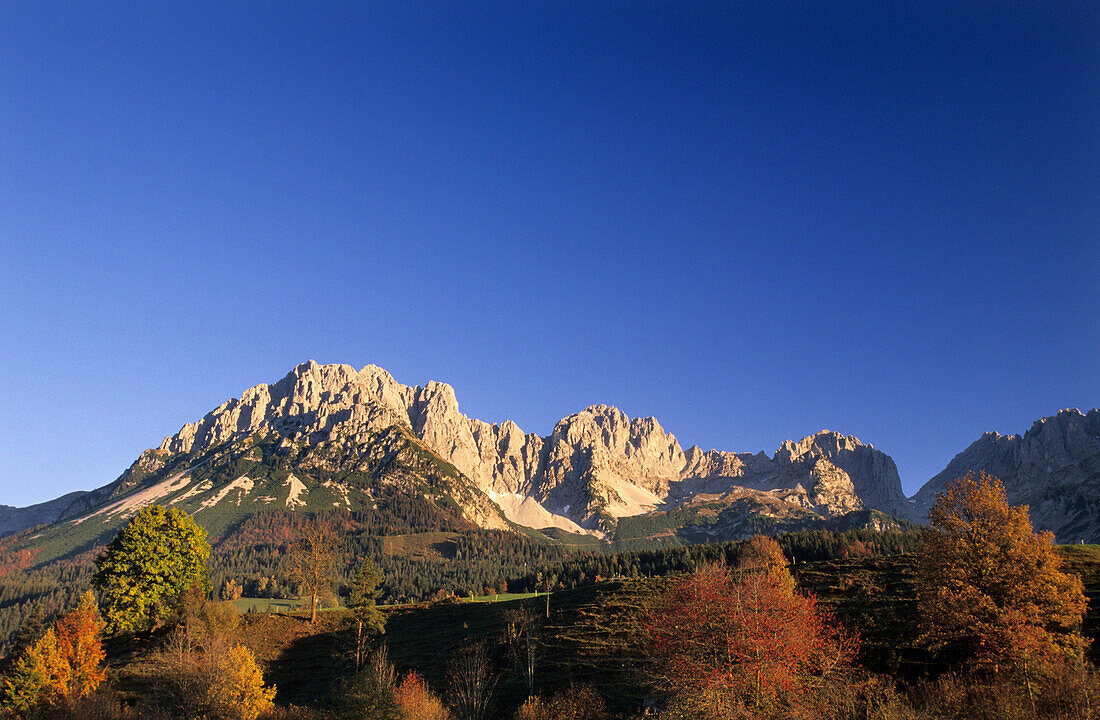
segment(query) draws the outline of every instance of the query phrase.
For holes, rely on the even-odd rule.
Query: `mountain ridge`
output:
[[[805,505],[815,505],[832,515],[836,504],[846,510],[864,506],[903,516],[906,502],[892,460],[855,438],[827,431],[781,445],[774,456],[692,448],[690,457],[654,417],[630,418],[612,405],[595,404],[559,420],[547,437],[522,431],[515,422],[489,423],[461,414],[453,387],[437,381],[414,387],[402,385],[383,369],[371,364],[358,371],[348,365],[321,365],[309,360],[272,385],[258,385],[216,408],[199,422],[186,424],[176,435],[166,438],[157,450],[170,453],[200,450],[269,424],[283,434],[323,439],[337,428],[353,437],[388,423],[406,424],[418,438],[465,474],[502,508],[508,519],[537,528],[540,522],[574,531],[597,531],[608,528],[616,518],[658,508],[670,500],[721,485],[747,485],[756,490],[805,490]],[[832,498],[815,503],[810,497],[816,484],[811,465],[828,457],[838,460],[841,475],[858,470],[857,484],[870,501]]]
[[[734,511],[771,517],[834,518],[853,513],[879,512],[906,520],[925,517],[930,488],[961,468],[1002,470],[1008,476],[1021,437],[986,433],[911,499],[904,496],[896,466],[890,456],[853,436],[827,430],[781,443],[773,454],[682,448],[678,439],[651,417],[631,418],[616,407],[598,403],[560,419],[547,436],[524,432],[513,420],[492,424],[461,414],[454,388],[438,381],[407,387],[379,366],[321,365],[310,359],[274,382],[251,387],[142,453],[113,483],[25,509],[0,507],[0,534],[51,521],[76,521],[107,506],[132,510],[132,496],[206,510],[224,502],[279,502],[296,508],[303,498],[347,507],[372,501],[381,484],[450,503],[465,520],[483,527],[523,526],[610,537],[621,519],[685,508],[701,509],[694,521],[735,527]],[[1085,417],[1085,435],[1100,414],[1067,410],[1036,422],[1032,430]],[[1059,532],[1083,528],[1100,536],[1100,522],[1067,529],[1057,523],[1056,504],[1047,501],[1043,522]],[[1051,430],[1046,438],[1031,442],[1028,458],[1044,456],[1038,446],[1062,436]],[[1078,456],[1100,458],[1100,451],[1086,443]],[[1010,496],[1027,494],[1020,483],[1011,485]],[[1060,482],[1074,482],[1064,471]],[[1037,483],[1034,471],[1024,479]],[[1077,466],[1072,458],[1060,467]]]

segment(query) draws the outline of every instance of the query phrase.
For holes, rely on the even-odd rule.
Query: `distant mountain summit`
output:
[[[631,419],[615,407],[597,404],[560,420],[548,437],[524,432],[513,422],[491,424],[462,415],[452,386],[435,381],[414,388],[399,383],[386,371],[371,364],[358,371],[348,365],[320,365],[310,360],[273,385],[257,385],[207,414],[201,421],[188,424],[154,450],[146,451],[109,491],[115,495],[130,491],[180,453],[196,456],[256,434],[275,437],[280,448],[313,448],[295,467],[304,478],[312,471],[370,471],[381,433],[401,431],[459,471],[476,491],[460,505],[466,518],[484,527],[502,525],[501,518],[533,528],[554,527],[574,532],[606,533],[618,519],[672,506],[700,492],[724,493],[735,487],[782,494],[785,500],[827,517],[865,508],[898,514],[909,511],[891,458],[852,437],[826,431],[780,448],[774,457],[692,449],[687,454],[653,417]]]
[[[1037,528],[1053,531],[1058,542],[1071,543],[1079,541],[1094,542],[1100,539],[1100,410],[1094,409],[1085,414],[1076,409],[1065,409],[1053,416],[1037,420],[1023,436],[987,432],[952,460],[945,469],[926,483],[913,498],[917,516],[923,518],[947,483],[971,471],[983,471],[1002,479],[1010,503],[1028,505],[1033,523]]]
[[[1096,538],[1100,533],[1099,512],[1091,498],[1098,480],[1098,412],[1067,411],[1037,423],[1024,438],[987,435],[961,454],[910,502],[904,495],[891,457],[851,436],[827,430],[780,445],[773,455],[687,448],[653,418],[630,418],[613,406],[594,405],[560,420],[546,437],[522,431],[512,420],[495,425],[462,415],[452,386],[438,382],[406,387],[377,366],[320,365],[312,361],[299,365],[279,381],[250,388],[145,452],[111,484],[29,508],[0,508],[0,533],[51,523],[46,540],[55,553],[100,542],[140,508],[156,503],[185,509],[215,535],[251,513],[270,508],[313,511],[370,509],[395,497],[428,503],[473,528],[527,527],[552,533],[582,533],[639,545],[738,538],[761,531],[815,527],[890,526],[896,519],[924,518],[935,492],[949,479],[972,468],[984,468],[1007,479],[1013,499],[1036,500],[1037,525]]]

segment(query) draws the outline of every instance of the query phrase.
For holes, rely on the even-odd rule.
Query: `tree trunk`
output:
[[[1032,715],[1035,716],[1036,709],[1031,676],[1029,670],[1028,664],[1025,660],[1023,663],[1023,670],[1028,697],[1031,708]]]
[[[317,613],[316,609],[317,601],[317,594],[311,594],[311,616],[310,623],[313,624],[316,622],[316,617]]]
[[[357,625],[356,652],[356,674],[360,671],[362,643],[361,641],[362,633],[362,626],[363,624],[362,619],[359,619]]]

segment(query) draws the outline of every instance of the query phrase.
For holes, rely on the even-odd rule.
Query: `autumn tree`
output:
[[[356,624],[355,655],[356,673],[360,670],[365,637],[385,633],[385,618],[375,604],[381,592],[379,586],[382,580],[382,575],[374,566],[372,558],[367,557],[357,569],[351,584],[346,604],[352,610]]]
[[[298,587],[298,594],[310,603],[310,623],[316,623],[317,608],[320,601],[332,596],[332,586],[336,575],[337,547],[336,537],[330,529],[315,520],[302,528],[300,536],[292,547],[288,559],[287,572],[288,578]]]
[[[215,670],[211,675],[214,679],[213,692],[215,699],[215,706],[221,710],[223,715],[231,720],[254,720],[271,709],[276,688],[264,686],[262,674],[253,653],[243,645],[234,644],[224,656],[214,659]]]
[[[735,568],[739,574],[752,573],[761,573],[768,576],[770,581],[778,585],[785,592],[794,592],[796,584],[788,569],[788,564],[781,547],[773,538],[757,535],[745,541],[739,548]]]
[[[150,506],[137,513],[96,560],[97,571],[93,578],[93,585],[100,590],[103,612],[109,633],[136,632],[150,629],[164,622],[181,593],[188,588],[198,585],[204,594],[209,588],[207,564],[210,548],[205,532],[189,515],[179,509]]]
[[[12,671],[3,683],[4,707],[22,713],[41,705],[71,705],[74,701],[92,694],[106,678],[106,672],[103,664],[105,655],[100,636],[103,625],[93,594],[89,590],[81,598],[77,608],[59,616],[53,625],[17,659]]]
[[[1080,578],[1063,572],[1051,532],[1034,533],[1026,506],[1009,506],[1002,483],[991,475],[969,473],[947,485],[928,514],[932,527],[925,533],[918,563],[918,593],[923,641],[956,660],[994,669],[1016,668],[1027,674],[1034,665],[1077,656],[1083,651],[1079,631],[1087,603]]]
[[[412,672],[405,675],[394,691],[397,710],[401,720],[450,720],[450,714],[440,699],[429,688],[421,675]]]
[[[671,587],[649,619],[653,650],[678,712],[692,718],[758,718],[810,705],[813,688],[837,676],[850,665],[856,641],[834,625],[831,616],[817,606],[816,599],[798,594],[786,568],[759,566],[734,572],[723,566],[711,565],[682,578]]]

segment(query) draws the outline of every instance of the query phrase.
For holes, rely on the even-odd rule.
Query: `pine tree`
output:
[[[368,556],[359,566],[351,585],[346,607],[353,611],[356,621],[356,673],[360,669],[365,636],[385,633],[385,618],[375,605],[380,592],[379,587],[382,581],[382,574],[375,569],[372,558]]]

